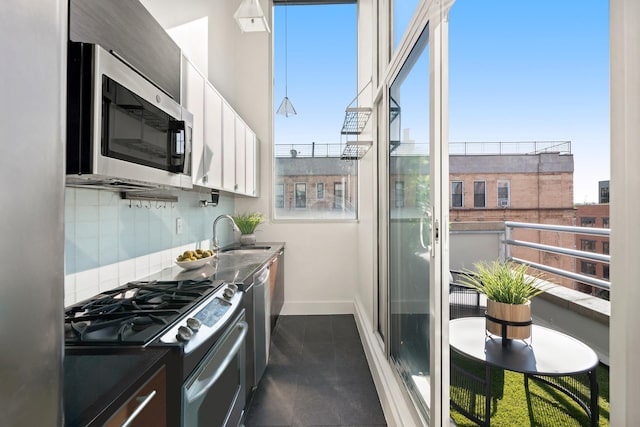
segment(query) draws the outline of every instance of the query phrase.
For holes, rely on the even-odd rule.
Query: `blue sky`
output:
[[[579,202],[597,202],[597,181],[609,179],[609,55],[608,0],[457,0],[449,13],[449,136],[451,141],[528,141],[571,140],[574,157],[574,201]],[[356,12],[354,4],[321,7],[288,6],[288,95],[299,114],[288,118],[275,115],[276,143],[340,143],[340,132],[345,108],[355,95]],[[274,100],[276,109],[284,96],[284,7],[276,7],[274,14],[275,55]],[[411,0],[397,4],[414,8],[417,1]],[[408,22],[409,13],[400,13],[400,23]]]

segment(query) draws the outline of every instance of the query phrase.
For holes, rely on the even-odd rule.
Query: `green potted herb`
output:
[[[487,297],[487,312],[486,329],[492,334],[502,336],[502,324],[489,319],[517,322],[531,322],[531,299],[542,293],[544,289],[537,284],[542,278],[542,274],[528,274],[528,264],[518,264],[512,261],[494,261],[490,263],[484,262],[474,264],[476,272],[469,272],[461,279],[462,283],[473,288]],[[531,335],[531,324],[524,326],[508,326],[506,339],[525,339]]]
[[[256,238],[254,233],[257,226],[263,222],[265,218],[260,212],[249,212],[247,213],[232,215],[233,219],[241,233],[240,241],[241,245],[248,245],[255,244]]]

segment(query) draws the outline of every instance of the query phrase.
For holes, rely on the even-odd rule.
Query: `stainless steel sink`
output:
[[[253,246],[249,247],[230,248],[220,251],[220,254],[240,254],[245,255],[258,253],[266,251],[272,248],[269,246]]]

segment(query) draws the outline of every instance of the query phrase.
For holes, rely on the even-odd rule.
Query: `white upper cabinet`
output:
[[[235,128],[236,116],[234,111],[226,102],[222,102],[222,132],[223,138],[222,142],[223,158],[223,163],[222,167],[223,175],[222,189],[231,192],[236,192],[237,188],[236,183],[235,167],[236,163],[235,158],[235,147],[236,143],[235,138]]]
[[[203,121],[204,115],[204,97],[205,79],[184,55],[182,61],[183,76],[182,81],[182,104],[187,110],[193,114],[192,155],[192,178],[193,184],[199,185],[203,185],[204,167],[203,161],[204,133],[204,125]]]
[[[221,189],[223,181],[222,172],[223,161],[222,111],[222,107],[223,101],[221,96],[208,81],[205,85],[205,94],[204,101],[205,109],[204,132],[204,138],[205,142],[203,152],[203,159],[205,174],[203,182],[205,186],[210,188]]]
[[[258,172],[257,169],[257,143],[255,134],[248,126],[246,129],[246,133],[245,162],[246,186],[245,194],[251,196],[257,196],[257,183],[256,181]]]
[[[183,54],[182,61],[182,92],[183,106],[193,114],[192,176],[193,184],[198,186],[252,196],[256,196],[256,164],[256,141],[255,134],[212,85]]]
[[[236,117],[235,132],[236,130],[235,139],[235,164],[236,186],[236,191],[241,194],[246,194],[246,182],[245,159],[246,131],[247,127],[240,117]]]

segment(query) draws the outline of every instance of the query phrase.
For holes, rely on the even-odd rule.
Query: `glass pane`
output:
[[[280,3],[274,7],[274,113],[286,95],[294,105],[298,115],[274,115],[274,182],[276,194],[274,201],[276,219],[341,220],[352,220],[357,218],[358,161],[340,159],[344,146],[340,133],[345,117],[345,110],[357,93],[357,4],[288,5]]]
[[[429,136],[429,70],[428,29],[426,29],[390,90],[391,107],[390,111],[389,206],[389,245],[390,345],[391,358],[414,398],[424,412],[428,410],[430,380],[429,331],[429,276],[431,255],[429,244],[430,211]]]
[[[419,0],[395,0],[393,3],[393,35],[394,39],[393,50],[396,50],[404,34],[419,3]]]

